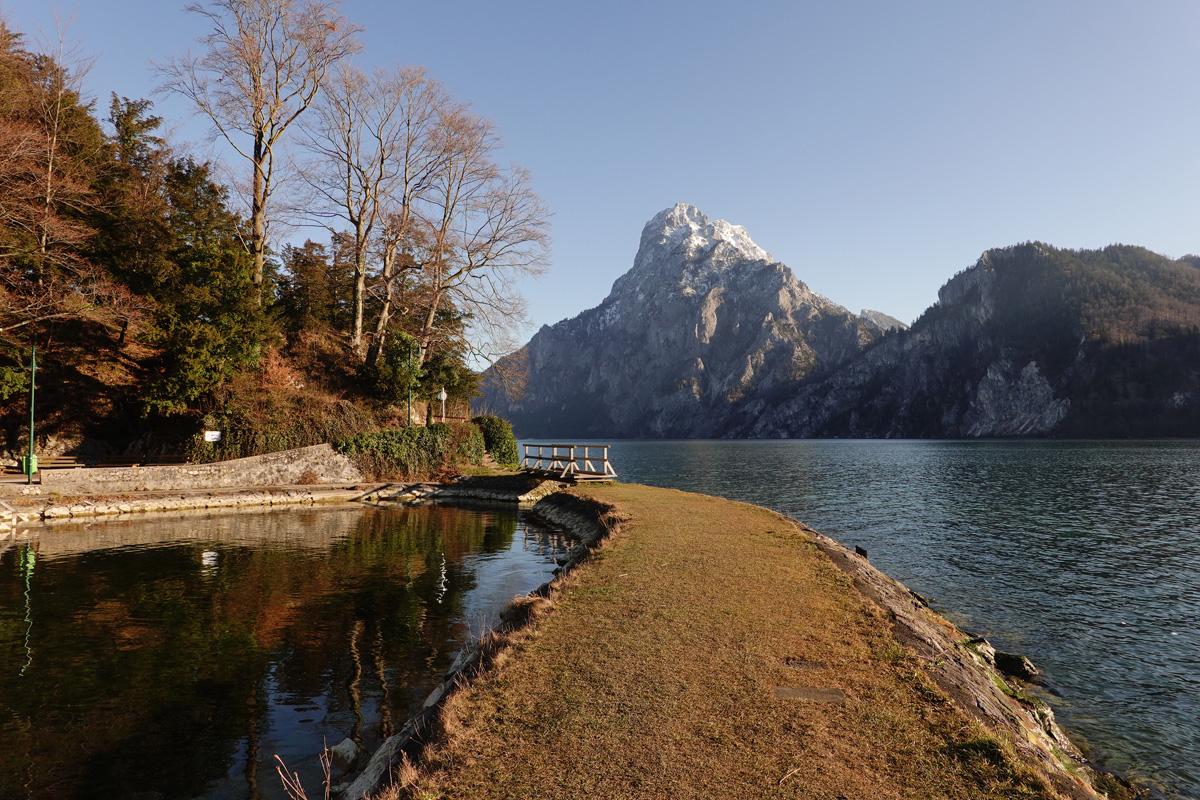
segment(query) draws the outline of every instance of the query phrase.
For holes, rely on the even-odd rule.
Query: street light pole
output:
[[[410,341],[410,351],[408,364],[409,368],[408,381],[408,413],[405,427],[411,427],[412,423],[412,399],[413,377],[413,361],[414,357],[413,348],[415,341]]]
[[[32,484],[32,474],[36,469],[35,446],[35,399],[36,377],[36,346],[32,346],[30,367],[31,369],[30,402],[29,446],[26,464],[27,484]]]

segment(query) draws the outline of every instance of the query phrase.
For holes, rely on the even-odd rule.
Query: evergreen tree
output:
[[[328,329],[332,322],[336,295],[327,252],[324,245],[307,240],[302,247],[285,246],[282,255],[282,273],[280,281],[280,306],[287,321],[288,330],[299,332]]]
[[[181,412],[218,387],[240,369],[256,363],[270,331],[258,301],[259,287],[254,284],[254,263],[242,241],[241,220],[227,208],[226,190],[211,180],[209,167],[187,159],[171,163],[165,182],[169,205],[168,222],[173,242],[167,256],[172,267],[160,290],[156,341],[164,350],[154,365],[156,375],[144,400],[146,408],[162,413]]]

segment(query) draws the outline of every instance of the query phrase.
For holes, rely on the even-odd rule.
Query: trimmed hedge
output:
[[[335,450],[352,458],[368,478],[379,480],[395,479],[422,480],[438,477],[455,471],[466,465],[482,463],[485,449],[483,436],[475,425],[462,423],[439,423],[428,426],[403,428],[356,434],[334,444]]]
[[[486,450],[499,465],[516,468],[519,462],[517,442],[511,425],[507,420],[493,415],[474,416],[471,421],[482,433]]]

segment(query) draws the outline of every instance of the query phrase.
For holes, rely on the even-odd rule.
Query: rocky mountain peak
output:
[[[611,300],[626,295],[641,298],[667,289],[681,291],[686,295],[706,292],[714,286],[724,285],[727,271],[744,265],[763,262],[774,263],[772,256],[754,242],[743,226],[730,224],[724,220],[711,220],[694,205],[679,202],[655,215],[643,228],[639,248],[632,269],[614,283]]]
[[[772,257],[753,241],[743,226],[730,224],[724,220],[711,221],[704,213],[691,204],[680,202],[656,214],[643,228],[638,256],[634,266],[671,255],[694,258],[709,254],[722,256],[722,261],[728,262],[736,260],[773,261]]]
[[[644,227],[632,269],[617,279],[609,296],[598,306],[540,331],[523,350],[527,372],[526,393],[513,401],[492,390],[487,396],[489,406],[513,419],[518,431],[551,435],[716,436],[745,419],[740,409],[756,400],[782,392],[808,374],[846,362],[881,335],[883,328],[810,291],[788,268],[755,243],[744,227],[709,218],[693,205],[681,202],[656,214]]]

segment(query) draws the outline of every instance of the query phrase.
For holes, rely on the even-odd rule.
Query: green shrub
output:
[[[357,434],[333,444],[336,450],[352,458],[365,475],[373,479],[424,480],[439,477],[457,470],[466,465],[481,463],[484,452],[484,440],[479,430],[472,425],[460,423],[440,423],[422,427],[412,427]]]
[[[485,440],[477,427],[468,423],[459,423],[435,423],[427,427],[435,432],[441,443],[444,465],[449,470],[455,469],[465,464],[478,465],[482,463],[485,453]]]
[[[481,432],[486,450],[499,465],[516,468],[518,464],[518,448],[511,424],[505,419],[491,415],[475,416],[471,421]]]

